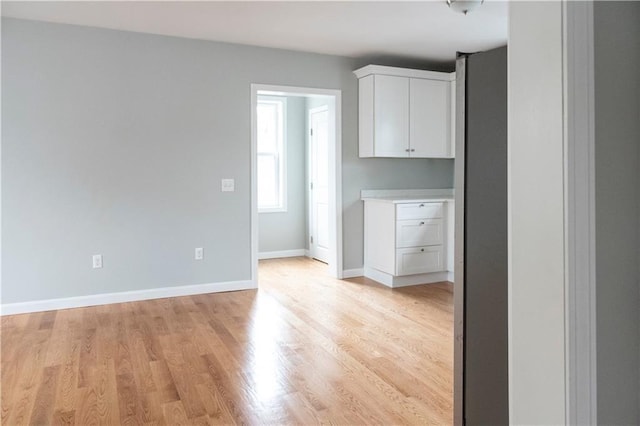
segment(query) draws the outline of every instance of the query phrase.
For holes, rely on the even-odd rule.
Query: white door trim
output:
[[[564,71],[565,159],[565,206],[566,224],[565,228],[566,250],[565,286],[566,338],[566,424],[597,425],[596,303],[595,207],[595,147],[593,2],[580,2],[564,1],[563,6],[564,46]]]
[[[267,92],[271,95],[290,96],[329,96],[334,98],[334,114],[329,114],[330,128],[334,126],[335,144],[330,144],[329,153],[329,206],[330,214],[329,221],[331,256],[329,263],[329,275],[341,279],[343,274],[342,237],[342,132],[341,90],[261,84],[251,84],[251,201],[251,280],[257,283],[258,277],[258,219],[257,196],[257,160],[256,113],[258,92]]]

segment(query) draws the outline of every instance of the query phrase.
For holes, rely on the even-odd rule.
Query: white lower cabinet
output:
[[[431,202],[427,201],[413,202],[405,202],[370,199],[365,199],[365,275],[392,287],[427,282],[443,281],[448,279],[447,270],[450,264],[447,257],[451,251],[447,248],[449,240],[452,245],[453,237],[447,218],[452,217],[448,209],[453,209],[453,203],[445,201]],[[431,274],[430,278],[423,274]]]

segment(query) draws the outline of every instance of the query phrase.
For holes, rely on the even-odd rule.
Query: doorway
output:
[[[258,283],[258,260],[277,257],[308,256],[326,263],[329,276],[342,279],[341,151],[341,92],[337,90],[251,84],[251,212],[252,282]],[[302,122],[306,132],[303,143],[296,136],[287,141],[288,125],[264,124],[264,116],[271,117],[284,116],[299,117],[298,110],[293,109],[293,105],[303,105],[305,113]],[[303,243],[287,247],[282,246],[283,238],[290,233],[292,225],[300,230],[300,217],[294,220],[291,212],[303,205],[304,215]],[[296,156],[288,159],[286,153],[300,143],[304,144],[304,157]],[[280,246],[267,246],[265,234],[271,234]],[[273,137],[267,137],[268,143],[263,140],[265,134],[284,135],[277,143]],[[265,208],[265,199],[272,202],[272,208]],[[280,180],[281,184],[271,184],[270,179]],[[294,238],[298,243],[301,239],[299,231]],[[267,194],[262,193],[266,188],[270,188]],[[303,186],[304,192],[299,191]]]

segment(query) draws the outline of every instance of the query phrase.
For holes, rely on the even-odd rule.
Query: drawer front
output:
[[[396,249],[396,259],[397,275],[399,276],[426,273],[444,271],[444,253],[443,246],[428,246],[426,247]]]
[[[439,202],[437,203],[404,203],[396,205],[396,220],[426,219],[443,218],[443,203]]]
[[[416,220],[405,220],[396,222],[396,248],[442,245],[444,241],[443,230],[443,219],[418,219]]]

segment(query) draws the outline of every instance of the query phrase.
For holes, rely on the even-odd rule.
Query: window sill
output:
[[[259,209],[258,212],[259,214],[264,213],[286,213],[288,209],[284,208],[267,208],[265,209]]]

